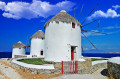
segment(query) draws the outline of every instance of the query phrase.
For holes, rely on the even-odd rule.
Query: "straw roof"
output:
[[[13,45],[13,48],[25,48],[26,47],[23,43],[19,41],[19,42]]]
[[[32,34],[31,39],[34,38],[41,38],[45,39],[45,35],[43,31],[41,30],[37,31],[33,36]]]
[[[51,22],[55,21],[55,22],[59,23],[61,20],[61,22],[70,23],[72,22],[76,24],[81,25],[79,21],[74,18],[74,17],[70,15],[64,10],[62,10],[62,11],[58,13],[58,14],[48,21],[46,23],[44,26],[44,28]]]

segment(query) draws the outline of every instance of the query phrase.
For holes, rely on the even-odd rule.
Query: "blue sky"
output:
[[[82,45],[85,51],[88,52],[103,52],[120,51],[120,41],[119,43],[120,37],[120,1],[118,0],[74,0],[1,0],[0,3],[0,52],[11,51],[12,51],[12,46],[19,41],[21,41],[25,44],[27,45],[28,41],[28,39],[27,38],[33,35],[36,31],[41,30],[45,31],[44,29],[44,25],[48,20],[54,16],[59,12],[64,9],[65,10],[71,15],[74,16],[74,7],[75,9],[75,18],[78,19],[81,8],[83,3],[84,3],[83,11],[82,11],[80,19],[80,22],[82,22],[89,13],[95,6],[97,3],[98,5],[98,7],[94,10],[90,16],[83,25],[92,21],[100,18],[100,27],[98,28],[97,23],[98,22],[96,22],[84,27],[85,30],[93,30],[108,33],[108,35],[104,35],[92,33],[90,32],[84,33],[98,49],[99,50],[95,50],[91,44],[82,36]]]

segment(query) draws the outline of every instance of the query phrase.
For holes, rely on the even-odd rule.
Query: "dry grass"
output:
[[[59,76],[59,75],[51,75],[39,74],[33,74],[25,72],[21,71],[23,70],[13,68],[13,67],[6,62],[4,61],[1,62],[1,63],[12,68],[16,70],[16,72],[18,72],[23,78],[28,79],[46,79]],[[63,74],[59,74],[61,75]]]

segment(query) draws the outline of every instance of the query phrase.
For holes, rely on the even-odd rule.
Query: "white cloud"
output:
[[[6,3],[1,1],[0,2],[0,9],[3,10],[5,9]]]
[[[111,18],[120,17],[120,13],[119,15],[115,10],[109,9],[106,11],[108,12],[104,12],[100,10],[94,12],[89,18],[90,19],[101,17],[106,18]]]
[[[119,29],[120,27],[120,26],[110,26],[106,27],[103,27],[103,29]]]
[[[84,32],[84,35],[81,35],[83,38],[85,34],[87,37],[92,36],[104,35],[108,34],[107,35],[113,34],[120,33],[120,30],[116,30],[118,31],[106,32],[105,33],[107,34],[103,34],[91,32]],[[91,30],[94,31],[99,32],[96,30]],[[118,28],[118,27],[117,26],[117,28]],[[106,29],[106,28],[105,27],[105,29]],[[110,29],[111,29],[111,28],[110,27]]]
[[[83,48],[83,50],[86,50],[84,51],[89,50],[92,48]]]
[[[45,22],[45,20],[40,20],[40,22]]]
[[[64,1],[54,4],[54,5],[49,3],[49,2],[37,0],[33,0],[32,3],[22,2],[19,1],[15,2],[9,2],[6,4],[5,2],[1,2],[0,0],[0,9],[4,11],[4,13],[2,14],[4,17],[16,19],[22,19],[20,18],[30,19],[34,18],[43,17],[45,18],[50,16],[53,15],[57,14],[59,12],[64,9],[64,10],[68,11],[72,11],[71,10],[75,5],[76,4],[69,1]]]
[[[9,18],[20,19],[20,17],[9,13],[3,13],[2,15],[5,17]]]
[[[97,33],[91,32],[84,32],[84,35],[88,36],[86,37],[91,36],[95,36],[102,35],[106,35],[104,34]],[[97,32],[99,31],[97,30],[91,30]],[[82,36],[84,37],[83,34]]]
[[[116,31],[110,32],[107,33],[110,34],[120,33],[120,30]]]
[[[103,35],[105,34],[101,34],[89,32],[85,32],[84,34],[88,37],[89,36],[95,36],[99,35]],[[82,36],[83,36],[83,35],[82,34]]]
[[[116,11],[119,7],[120,9],[120,6],[118,5],[114,5],[116,6],[112,6]]]
[[[120,33],[120,26],[116,25],[115,26],[111,26],[105,27],[102,28],[104,32],[104,30],[113,31],[111,32],[107,32],[107,34],[111,34]],[[117,30],[116,31],[116,29],[117,29]]]

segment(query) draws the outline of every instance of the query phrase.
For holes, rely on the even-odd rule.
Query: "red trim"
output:
[[[73,74],[74,72],[74,60],[73,62]]]
[[[62,75],[63,73],[63,60],[62,62]]]
[[[77,74],[77,61],[75,61],[75,74]]]
[[[72,46],[71,49],[71,61],[74,60],[74,50]]]
[[[74,60],[74,52],[71,52],[71,60]]]
[[[75,23],[72,23],[72,28],[75,28]]]

